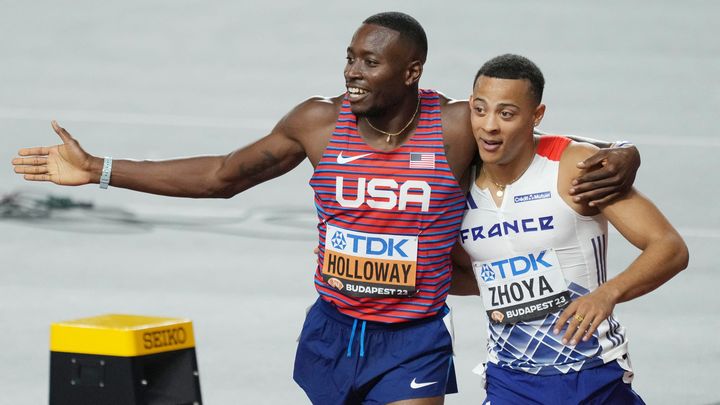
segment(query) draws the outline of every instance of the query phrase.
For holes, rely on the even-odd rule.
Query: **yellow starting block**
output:
[[[201,405],[201,398],[192,322],[187,319],[108,314],[99,316],[55,323],[51,324],[50,339],[51,358],[50,367],[50,405]]]

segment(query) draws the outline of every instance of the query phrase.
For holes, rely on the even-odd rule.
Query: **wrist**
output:
[[[89,159],[87,172],[89,176],[89,183],[99,184],[103,169],[104,162],[104,158],[96,157],[93,156]]]
[[[597,290],[601,291],[611,300],[613,304],[617,304],[621,298],[623,293],[621,289],[617,287],[613,281],[611,280],[599,286]]]

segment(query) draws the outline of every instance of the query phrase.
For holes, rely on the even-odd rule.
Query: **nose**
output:
[[[495,134],[499,131],[498,118],[493,114],[489,114],[484,117],[480,125],[483,131],[489,134]]]
[[[358,79],[362,78],[361,70],[359,68],[357,59],[353,61],[348,61],[345,67],[344,74],[346,81],[354,79]]]

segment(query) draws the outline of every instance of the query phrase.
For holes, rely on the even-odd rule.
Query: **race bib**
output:
[[[398,235],[368,233],[348,230],[328,224],[326,233],[325,250],[322,272],[323,280],[343,294],[352,297],[373,297],[377,298],[394,297],[406,297],[415,294],[416,290],[417,254],[418,238]]]
[[[550,249],[535,252],[502,259],[480,262],[473,262],[473,268],[481,290],[481,295],[488,316],[491,322],[502,324],[510,324],[522,321],[527,321],[541,318],[548,314],[562,309],[570,303],[570,294],[555,251]]]

